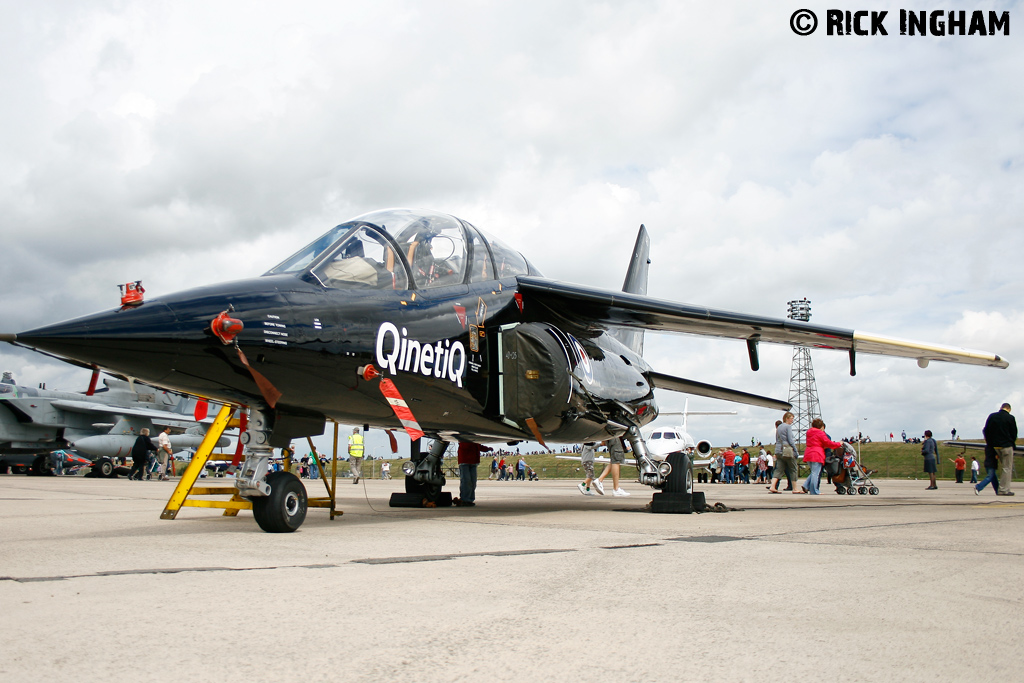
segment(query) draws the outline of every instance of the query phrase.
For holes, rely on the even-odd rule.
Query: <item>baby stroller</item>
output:
[[[836,494],[858,495],[878,495],[879,491],[870,478],[870,473],[861,467],[854,449],[849,443],[844,443],[844,451],[840,453],[833,452],[832,458],[826,458],[826,466],[830,468],[833,483],[836,487]]]

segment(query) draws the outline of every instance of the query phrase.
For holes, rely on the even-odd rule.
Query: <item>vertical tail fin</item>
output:
[[[649,264],[650,239],[645,227],[641,224],[635,243],[630,263],[626,275],[622,291],[628,293],[646,295],[647,291]],[[644,331],[620,328],[611,332],[612,336],[639,355],[643,355]]]

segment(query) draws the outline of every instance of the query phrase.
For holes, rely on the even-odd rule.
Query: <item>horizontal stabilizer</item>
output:
[[[792,407],[788,402],[739,391],[655,372],[650,372],[647,376],[654,387],[689,394],[783,411],[788,411]]]

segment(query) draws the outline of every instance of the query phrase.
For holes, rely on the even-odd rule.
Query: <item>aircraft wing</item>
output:
[[[711,460],[709,459],[693,460],[691,464],[695,467],[702,467],[710,464]],[[581,460],[581,456],[555,455],[556,459],[561,459],[579,461]],[[611,461],[608,457],[599,456],[594,459],[594,463],[607,463]],[[636,467],[636,459],[626,459],[623,464]]]
[[[597,289],[531,276],[519,276],[518,281],[524,306],[537,306],[582,328],[602,328],[617,327],[741,339],[750,342],[764,342],[912,358],[921,361],[942,361],[1002,368],[1008,367],[1008,361],[993,353],[905,340],[846,329],[828,327],[790,320],[737,313],[657,299],[641,295]]]
[[[178,424],[195,422],[191,416],[172,412],[139,408],[133,408],[85,401],[65,400],[54,400],[51,405],[58,408],[72,412],[85,413],[105,413],[113,415],[143,417]]]
[[[943,445],[954,448],[961,448],[967,450],[980,450],[984,451],[986,444],[982,442],[954,441],[944,441]],[[1024,456],[1024,446],[1016,445],[1014,447],[1014,455],[1019,456]]]

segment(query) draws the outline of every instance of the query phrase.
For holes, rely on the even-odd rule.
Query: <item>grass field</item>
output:
[[[865,443],[861,447],[862,463],[866,469],[877,470],[876,478],[928,479],[923,470],[923,459],[920,453],[921,444],[887,443]],[[583,474],[578,461],[559,459],[557,455],[574,455],[568,452],[551,453],[523,456],[527,464],[535,469],[541,479],[583,479]],[[953,461],[960,449],[939,444],[940,463],[937,478],[941,480],[953,480],[955,476]],[[969,481],[971,456],[977,457],[981,465],[980,476],[985,476],[983,451],[967,451],[965,458],[968,464],[964,479]],[[378,478],[380,471],[380,461],[364,461],[362,469],[364,477]],[[453,479],[458,477],[458,466],[455,457],[447,457],[443,465],[446,476]],[[490,472],[491,457],[484,453],[478,473],[479,478],[486,479]],[[398,479],[404,477],[400,466],[405,460],[391,460],[391,477]],[[347,462],[341,460],[338,464],[338,477],[349,477],[349,467]],[[637,477],[634,466],[626,465],[623,469],[623,479],[628,480]],[[177,463],[179,475],[187,463]],[[757,449],[750,449],[751,457],[756,459]],[[599,474],[604,464],[596,463],[596,470]],[[1015,481],[1022,478],[1015,466]],[[801,465],[801,477],[806,473],[806,468]],[[513,465],[517,458],[512,456]],[[768,446],[769,453],[774,449]]]
[[[920,453],[920,444],[897,443],[870,443],[861,445],[861,459],[865,468],[879,470],[875,476],[882,478],[928,479],[923,470],[923,459]],[[568,453],[557,453],[524,456],[527,464],[535,469],[542,479],[583,477],[578,461],[556,459],[558,455]],[[940,457],[938,479],[954,480],[955,476],[953,461],[960,449],[940,445],[939,450]],[[975,455],[981,465],[981,476],[985,476],[983,451],[968,451],[965,456],[968,468],[964,478],[969,481],[971,456]],[[481,463],[479,473],[480,478],[485,478],[489,475],[490,457],[484,457]],[[625,465],[622,475],[627,479],[635,476],[635,467]],[[450,468],[454,469],[453,476],[457,476],[457,467],[453,457],[445,461],[446,472]],[[400,474],[400,468],[392,466],[392,475]],[[600,473],[603,464],[597,462],[596,469]],[[756,450],[750,449],[751,455],[756,458]],[[1015,480],[1021,479],[1020,475],[1015,471]]]

